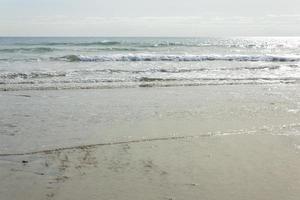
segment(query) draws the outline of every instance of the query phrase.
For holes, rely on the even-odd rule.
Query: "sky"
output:
[[[300,0],[0,0],[0,36],[159,36],[182,37],[219,36],[300,36]]]

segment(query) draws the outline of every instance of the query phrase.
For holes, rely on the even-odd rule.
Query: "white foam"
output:
[[[58,58],[67,61],[71,61],[94,62],[117,61],[250,61],[255,62],[259,61],[270,62],[295,62],[300,61],[300,56],[292,55],[170,55],[148,54],[116,54],[112,55],[101,55],[95,56],[73,55],[69,55]]]

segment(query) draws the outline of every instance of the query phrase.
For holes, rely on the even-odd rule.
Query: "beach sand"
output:
[[[0,200],[42,199],[72,200],[91,199],[120,199],[124,200],[145,199],[197,199],[248,200],[259,199],[286,200],[299,199],[300,193],[300,85],[251,85],[151,88],[144,88],[93,90],[32,91],[0,92],[1,125],[0,140]]]

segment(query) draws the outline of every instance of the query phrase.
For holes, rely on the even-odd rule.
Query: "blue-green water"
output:
[[[199,85],[246,84],[297,83],[300,77],[300,38],[176,38],[43,38],[4,38],[0,39],[0,90],[55,89],[113,88],[118,87],[190,86]]]

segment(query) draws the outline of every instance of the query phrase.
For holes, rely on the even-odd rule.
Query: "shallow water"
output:
[[[139,88],[88,90],[16,91],[0,92],[0,127],[0,145],[1,153],[18,153],[93,144],[148,139],[163,138],[177,136],[195,136],[241,134],[250,134],[263,130],[268,134],[283,134],[298,135],[300,119],[300,89],[298,85],[282,85],[243,85],[186,87],[150,88]]]

